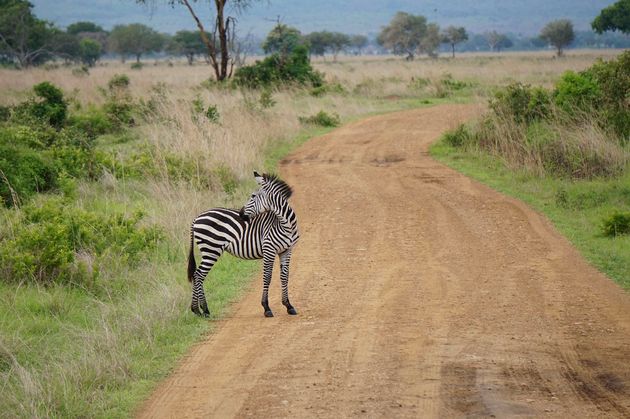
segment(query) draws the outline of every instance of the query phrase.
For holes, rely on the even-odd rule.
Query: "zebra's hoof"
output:
[[[289,308],[287,308],[287,313],[290,315],[296,315],[298,314],[295,308],[291,307]]]
[[[269,318],[270,317],[274,317],[273,312],[270,310],[266,310],[268,311],[265,311],[264,315]]]

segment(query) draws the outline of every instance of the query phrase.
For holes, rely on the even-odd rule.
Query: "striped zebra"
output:
[[[188,277],[192,285],[192,298],[191,309],[195,314],[207,317],[209,312],[203,288],[204,280],[224,250],[242,259],[263,259],[263,287],[261,303],[266,317],[274,317],[268,303],[268,291],[271,280],[274,261],[277,254],[280,261],[280,277],[282,289],[282,302],[291,316],[298,313],[290,303],[288,293],[289,265],[292,251],[299,238],[296,215],[287,200],[292,194],[291,188],[276,176],[267,174],[260,175],[254,171],[254,177],[260,187],[240,210],[217,208],[209,210],[199,215],[194,221],[191,228],[191,239],[188,263]],[[196,242],[201,254],[201,262],[197,268],[194,253],[194,242]]]

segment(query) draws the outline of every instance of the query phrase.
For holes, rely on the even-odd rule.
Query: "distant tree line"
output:
[[[223,27],[215,25],[212,31],[182,30],[172,35],[160,33],[145,25],[137,23],[115,26],[109,31],[94,23],[82,21],[71,24],[64,30],[47,21],[39,19],[32,13],[32,4],[26,0],[0,0],[0,64],[9,64],[22,68],[38,65],[53,59],[93,66],[105,54],[118,55],[123,62],[132,57],[139,63],[142,56],[156,53],[184,57],[191,66],[198,58],[213,66],[217,77],[231,77],[233,65],[241,66],[246,56],[256,52],[287,57],[299,46],[305,48],[309,56],[325,57],[329,54],[335,61],[340,53],[359,55],[368,50],[371,54],[390,53],[401,55],[410,61],[422,53],[432,58],[447,50],[454,58],[456,51],[474,51],[533,50],[554,47],[560,57],[566,47],[607,48],[630,48],[630,42],[630,0],[622,0],[602,10],[592,23],[593,31],[574,31],[572,23],[564,18],[545,24],[538,36],[526,37],[492,30],[479,34],[469,34],[464,27],[450,26],[443,29],[423,16],[398,12],[376,37],[371,39],[364,35],[327,31],[319,31],[303,34],[297,28],[278,22],[263,40],[256,41],[250,36],[240,39],[234,29],[232,17],[222,15]],[[220,0],[216,7],[221,13],[227,0]],[[237,2],[242,8],[253,2],[242,0]],[[227,62],[222,55],[229,55]]]

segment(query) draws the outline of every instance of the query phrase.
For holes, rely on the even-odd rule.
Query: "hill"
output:
[[[452,24],[465,26],[471,33],[493,30],[531,35],[536,34],[547,21],[559,18],[569,18],[574,22],[576,29],[588,29],[591,22],[601,9],[615,2],[611,0],[533,0],[526,2],[511,0],[480,0],[471,3],[465,0],[453,0],[446,2],[438,0],[404,0],[378,1],[350,0],[342,2],[328,0],[312,1],[300,0],[273,0],[257,2],[244,14],[238,18],[241,32],[250,32],[260,37],[268,32],[278,18],[283,22],[296,27],[305,32],[325,29],[350,33],[375,34],[398,11],[421,14],[443,26]],[[173,9],[164,1],[156,1],[149,7],[136,4],[133,0],[95,0],[88,2],[77,0],[31,0],[38,16],[64,26],[79,20],[93,21],[107,28],[119,23],[139,22],[148,24],[161,31],[172,33],[180,29],[194,28],[194,23],[183,6],[175,5]],[[210,14],[210,8],[208,2],[200,1],[195,6],[197,11],[208,22]]]

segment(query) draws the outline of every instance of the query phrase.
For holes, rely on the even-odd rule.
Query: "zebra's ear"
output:
[[[254,171],[254,175],[256,182],[260,185],[262,185],[264,181],[264,177],[261,175],[257,173],[259,172]]]

